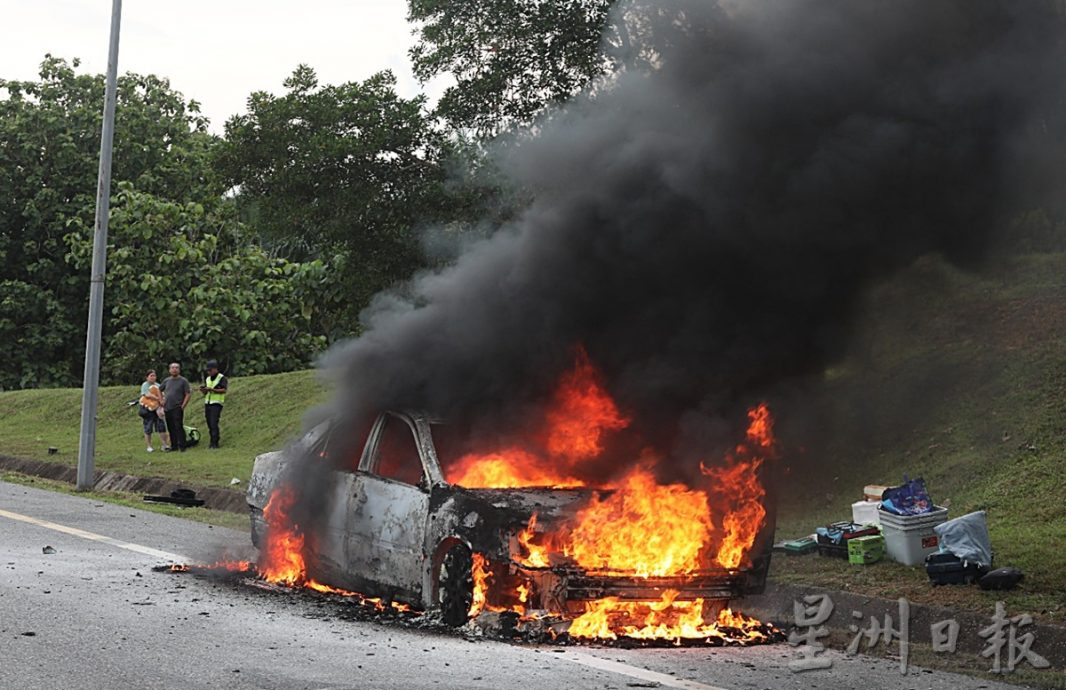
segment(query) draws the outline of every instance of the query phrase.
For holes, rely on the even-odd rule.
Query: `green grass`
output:
[[[850,517],[850,503],[860,499],[864,484],[898,484],[904,474],[923,477],[935,503],[949,506],[952,517],[976,510],[987,510],[996,566],[1017,566],[1027,574],[1019,590],[1000,596],[1015,610],[1058,622],[1066,621],[1066,551],[1060,547],[1066,528],[1066,265],[1066,254],[1019,257],[980,278],[927,258],[879,289],[864,303],[855,348],[806,393],[804,414],[782,421],[782,435],[805,444],[801,452],[786,452],[784,491],[777,531],[779,539],[807,534],[820,524]],[[777,559],[772,576],[780,581],[821,584],[895,598],[902,593],[914,600],[990,612],[996,598],[973,587],[930,587],[923,569],[884,563],[865,568],[815,556]]]
[[[128,386],[101,388],[95,460],[96,468],[134,475],[177,479],[204,486],[228,486],[233,477],[247,483],[255,455],[279,449],[299,432],[303,414],[313,407],[326,401],[330,392],[317,381],[312,370],[268,376],[232,377],[220,426],[222,446],[219,450],[207,450],[207,430],[203,415],[202,395],[195,391],[186,410],[186,424],[197,427],[203,435],[202,443],[184,453],[146,452],[141,421],[134,408],[125,404],[139,395],[140,381],[134,381]],[[0,454],[76,465],[80,423],[81,389],[48,389],[0,392]],[[56,455],[48,455],[48,447],[59,448]]]

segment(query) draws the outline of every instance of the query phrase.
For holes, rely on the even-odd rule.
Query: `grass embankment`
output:
[[[777,532],[780,539],[808,534],[819,524],[850,517],[850,503],[860,499],[864,484],[898,484],[904,473],[924,479],[933,499],[956,517],[975,510],[987,510],[996,566],[1019,566],[1027,575],[1022,587],[1011,593],[983,592],[977,587],[931,587],[922,567],[909,568],[889,562],[862,567],[815,556],[777,558],[772,576],[779,581],[819,584],[892,598],[905,595],[913,601],[992,612],[996,600],[1005,600],[1012,611],[1060,623],[1066,620],[1066,464],[1066,254],[1015,258],[991,276],[976,277],[927,258],[879,289],[866,301],[855,353],[828,372],[816,386],[804,417],[782,420],[782,431],[806,444],[805,451],[793,454],[785,481]],[[811,442],[810,434],[818,428],[821,438]]]
[[[299,432],[303,413],[328,399],[329,393],[316,379],[312,370],[268,376],[232,377],[221,422],[221,449],[209,450],[201,395],[194,391],[185,415],[186,425],[197,427],[203,436],[200,444],[182,453],[161,453],[157,436],[153,437],[157,452],[146,453],[141,419],[127,402],[139,396],[140,380],[126,386],[101,388],[96,445],[95,468],[138,476],[174,479],[202,486],[229,486],[232,478],[239,478],[243,484],[249,479],[255,455],[282,447]],[[76,466],[80,423],[81,389],[50,389],[0,392],[0,454],[66,464]],[[59,449],[55,455],[48,455],[49,446]]]

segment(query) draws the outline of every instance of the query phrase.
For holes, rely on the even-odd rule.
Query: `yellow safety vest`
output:
[[[209,392],[205,394],[205,404],[224,404],[225,398],[225,393],[220,393]],[[219,373],[215,378],[209,377],[205,378],[205,383],[208,388],[213,388],[223,379],[223,374]]]

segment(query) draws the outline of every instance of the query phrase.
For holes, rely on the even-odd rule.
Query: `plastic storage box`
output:
[[[885,549],[885,544],[883,536],[879,535],[870,535],[851,539],[847,541],[848,559],[850,563],[862,565],[877,562],[883,558]]]
[[[865,500],[852,503],[852,522],[859,524],[865,524],[880,525],[879,513],[880,501],[868,501]]]
[[[909,566],[924,564],[926,556],[939,551],[939,538],[933,528],[947,520],[948,508],[934,506],[933,510],[927,513],[911,516],[898,515],[881,509],[879,513],[888,558]]]

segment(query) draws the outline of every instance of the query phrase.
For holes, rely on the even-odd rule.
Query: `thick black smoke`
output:
[[[547,397],[578,343],[585,346],[641,439],[669,455],[714,437],[725,419],[743,421],[742,409],[781,386],[825,367],[845,346],[852,309],[864,287],[931,251],[960,262],[977,259],[1017,206],[1060,184],[1061,24],[1041,3],[986,0],[748,0],[738,3],[691,0],[629,6],[652,68],[629,71],[554,115],[537,136],[506,157],[501,166],[536,199],[520,218],[465,253],[451,268],[415,280],[403,297],[383,295],[367,313],[367,333],[332,353],[327,363],[341,389],[332,409],[359,428],[382,408],[424,408],[449,419],[517,427]]]

